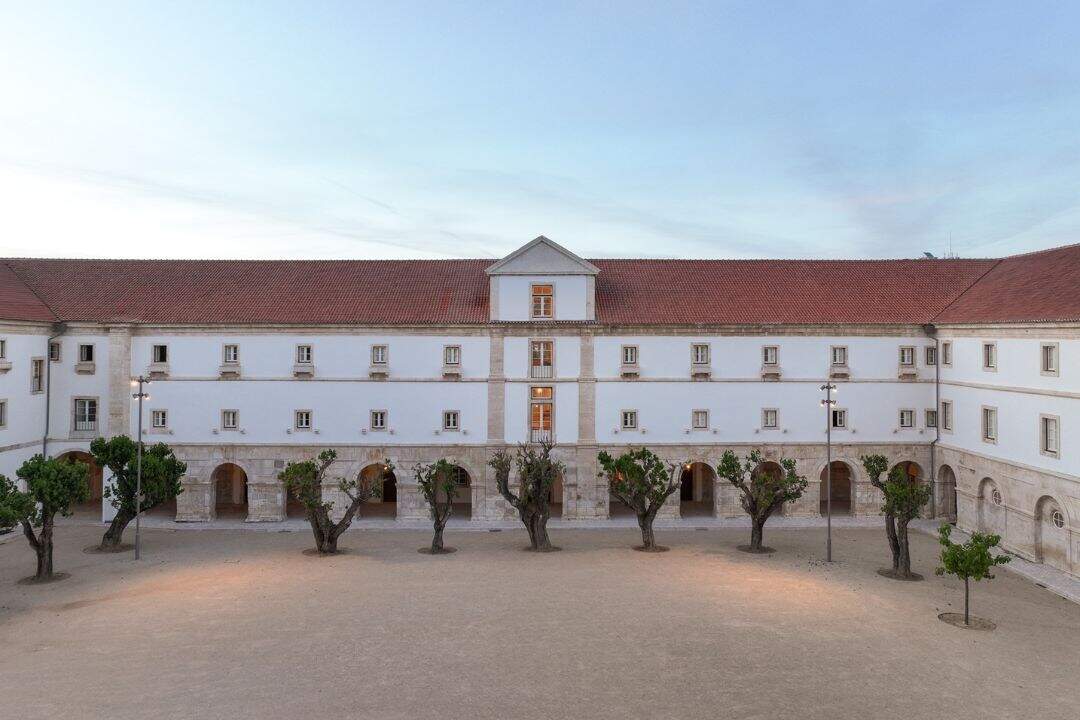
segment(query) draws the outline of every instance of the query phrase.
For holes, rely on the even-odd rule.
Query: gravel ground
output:
[[[927,575],[925,583],[897,583],[875,574],[888,555],[882,531],[844,527],[834,532],[836,564],[822,564],[823,529],[766,529],[766,542],[778,550],[772,556],[750,556],[734,549],[748,538],[745,529],[659,531],[658,540],[673,550],[657,555],[631,551],[639,536],[631,529],[553,531],[562,552],[540,555],[522,552],[524,531],[449,533],[446,540],[460,552],[435,558],[415,552],[430,536],[414,531],[360,531],[342,538],[348,554],[331,558],[304,556],[312,538],[304,533],[145,530],[143,560],[80,552],[100,536],[100,528],[71,525],[58,528],[56,567],[72,577],[47,587],[15,584],[33,570],[33,554],[20,537],[0,545],[0,717],[39,718],[479,718],[1031,718],[1076,718],[1080,702],[1080,607],[1005,571],[974,588],[974,613],[998,623],[994,632],[965,631],[938,621],[939,612],[962,611],[962,583],[931,575],[938,548],[929,536],[912,536],[915,569]]]

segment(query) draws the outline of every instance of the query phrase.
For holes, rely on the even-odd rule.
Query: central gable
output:
[[[594,276],[599,273],[598,268],[551,240],[541,235],[504,258],[488,267],[485,271],[489,276],[502,275],[589,275]]]
[[[551,321],[595,321],[595,294],[597,267],[544,236],[540,236],[484,270],[489,278],[489,304],[490,320],[494,322]],[[535,307],[541,306],[552,310],[537,314]]]

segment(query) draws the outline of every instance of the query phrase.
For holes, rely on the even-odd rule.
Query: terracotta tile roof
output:
[[[935,320],[942,323],[967,323],[1080,321],[1080,244],[1004,258],[995,265],[986,275],[949,305]]]
[[[22,320],[40,322],[54,322],[58,319],[50,309],[13,271],[5,262],[0,261],[0,319]]]

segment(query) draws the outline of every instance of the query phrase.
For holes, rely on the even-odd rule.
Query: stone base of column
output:
[[[329,512],[330,519],[335,523],[340,521],[344,516],[351,502],[348,496],[339,489],[339,480],[331,483],[323,483],[321,487],[321,496],[322,502],[331,504]]]
[[[744,517],[745,513],[741,506],[741,492],[736,488],[727,482],[718,482],[715,487],[715,516],[719,518],[735,518]]]
[[[416,483],[403,483],[399,478],[397,486],[396,517],[397,521],[425,521],[431,519],[430,508]]]
[[[177,511],[175,521],[180,522],[209,522],[215,518],[215,506],[214,487],[213,483],[189,482],[182,480],[183,491],[177,496]]]
[[[853,514],[857,516],[873,516],[880,515],[884,498],[882,492],[868,482],[852,482],[853,488],[852,492],[853,498]]]
[[[247,522],[282,522],[285,518],[285,488],[282,482],[256,483],[248,482],[248,511]]]
[[[801,497],[793,503],[787,503],[783,509],[783,515],[789,517],[816,517],[820,515],[820,495],[821,483],[809,481],[806,489]]]

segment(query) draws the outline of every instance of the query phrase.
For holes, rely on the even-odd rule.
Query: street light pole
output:
[[[826,470],[827,544],[827,562],[832,562],[831,514],[831,429],[832,419],[831,415],[832,407],[836,402],[832,397],[832,393],[837,389],[835,384],[827,382],[819,388],[825,391],[826,395],[825,399],[821,401],[821,405],[826,409],[827,460]]]
[[[150,380],[141,375],[136,379],[132,381],[132,387],[138,387],[137,392],[133,393],[132,397],[138,400],[137,461],[137,472],[135,530],[135,547],[134,554],[135,560],[140,560],[140,532],[142,469],[143,439],[143,399],[149,399],[149,394],[144,391],[144,385],[149,384]]]

